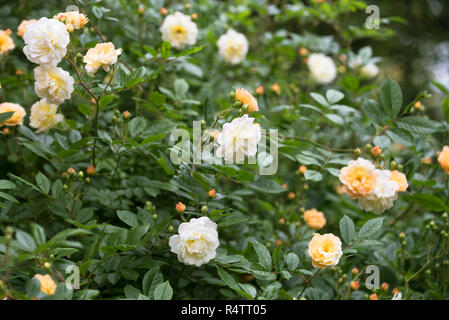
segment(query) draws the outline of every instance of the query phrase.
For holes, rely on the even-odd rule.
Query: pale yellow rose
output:
[[[339,179],[344,184],[345,190],[351,198],[357,198],[364,197],[368,195],[372,192],[376,185],[376,178],[377,176],[374,165],[369,161],[362,158],[358,158],[357,160],[353,160],[349,161],[348,166],[341,169]]]
[[[93,75],[101,66],[107,73],[109,70],[111,65],[116,64],[118,57],[121,53],[121,49],[116,50],[113,43],[108,42],[106,43],[101,43],[97,44],[94,48],[90,48],[87,52],[84,58],[84,62],[86,63],[86,70],[89,75]]]
[[[30,119],[30,127],[36,128],[38,133],[41,132],[47,132],[54,127],[65,118],[62,114],[57,113],[58,105],[48,103],[44,98],[34,104],[31,108]]]
[[[397,182],[399,187],[398,192],[404,192],[408,188],[408,184],[406,176],[402,173],[396,170],[392,171],[391,170],[391,175],[390,180]]]
[[[323,269],[327,267],[337,265],[343,253],[341,240],[336,236],[330,233],[322,235],[315,233],[312,239],[309,243],[309,247],[308,252],[312,260],[312,264],[315,268],[319,268]]]
[[[57,285],[51,277],[51,276],[47,274],[45,275],[37,274],[33,277],[40,281],[41,286],[40,290],[48,295],[52,295],[55,293]]]
[[[438,157],[438,161],[443,169],[448,173],[449,173],[449,146],[444,146]]]
[[[1,104],[0,105],[0,113],[13,112],[15,112],[14,113],[11,118],[10,118],[2,123],[0,123],[0,126],[6,125],[9,126],[13,126],[22,125],[23,123],[23,119],[26,114],[26,112],[23,107],[19,105],[14,103],[5,102]]]
[[[323,213],[323,212],[315,210],[317,209],[312,209],[304,212],[304,220],[309,227],[313,229],[318,230],[322,229],[325,225],[326,223],[326,219]]]
[[[68,11],[70,12],[60,13],[54,16],[53,19],[59,20],[65,24],[66,28],[67,31],[71,32],[75,29],[79,29],[83,27],[87,24],[89,20],[85,14],[80,13],[76,11]]]
[[[10,35],[10,32],[8,32],[4,30],[0,30],[0,55],[4,54],[9,51],[13,49],[14,49],[15,45],[13,40]]]

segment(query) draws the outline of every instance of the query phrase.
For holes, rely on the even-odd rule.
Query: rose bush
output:
[[[57,2],[23,1],[2,5],[0,39],[0,296],[4,299],[399,299],[447,299],[449,283],[448,156],[449,89],[435,81],[409,100],[370,47],[371,40],[395,41],[393,28],[399,17],[382,17],[379,30],[365,27],[367,4],[360,0],[278,2],[244,0],[233,3],[212,0],[186,3],[157,0],[142,1],[78,0]],[[430,118],[423,107],[432,90],[442,93],[441,118]],[[377,269],[377,287],[367,280],[373,266]]]

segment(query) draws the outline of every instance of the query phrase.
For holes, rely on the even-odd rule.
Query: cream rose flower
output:
[[[438,157],[438,161],[441,166],[446,173],[449,173],[449,146],[444,146]]]
[[[37,274],[33,277],[37,279],[38,279],[41,285],[40,290],[40,291],[45,293],[48,295],[52,295],[55,293],[57,286],[53,279],[52,279],[50,275],[46,274],[46,275]]]
[[[336,77],[337,71],[333,60],[329,57],[320,53],[315,54],[311,54],[308,58],[308,67],[314,80],[318,83],[322,84],[326,84],[332,82]]]
[[[191,45],[195,44],[198,36],[198,31],[197,26],[191,19],[191,17],[180,12],[176,12],[173,14],[167,16],[164,20],[160,30],[162,34],[162,39],[169,42],[173,48],[179,49],[183,49],[187,45]]]
[[[97,71],[99,67],[103,67],[106,72],[109,71],[111,65],[116,64],[118,57],[121,53],[121,49],[115,49],[114,44],[110,42],[106,43],[101,43],[97,44],[94,48],[89,49],[84,57],[84,61],[86,64],[86,70],[89,75],[93,74]]]
[[[13,40],[10,35],[10,32],[8,32],[4,30],[0,30],[0,55],[4,54],[9,51],[13,49],[14,49],[15,45]]]
[[[339,179],[344,185],[344,190],[348,193],[351,198],[358,198],[366,196],[372,192],[376,185],[376,176],[377,178],[376,170],[373,164],[369,161],[362,158],[358,158],[357,160],[353,160],[349,161],[348,166],[341,169]]]
[[[379,72],[379,69],[375,64],[371,63],[364,66],[360,69],[360,72],[363,77],[369,78],[373,78],[377,76]]]
[[[244,60],[247,54],[249,45],[247,40],[244,34],[239,33],[232,29],[229,29],[225,34],[221,35],[217,42],[218,47],[220,56],[226,61],[231,64],[237,64]]]
[[[248,111],[251,112],[258,111],[258,103],[256,99],[246,90],[242,88],[237,88],[236,90],[235,97],[236,95],[236,100],[242,103],[243,104],[247,104],[248,106]]]
[[[359,204],[362,209],[372,212],[376,214],[380,214],[389,209],[393,206],[394,202],[397,198],[397,194],[399,189],[399,185],[396,181],[391,179],[392,173],[388,170],[376,170],[377,175],[376,180],[376,185],[372,192],[365,197],[359,199]]]
[[[74,89],[74,80],[66,70],[65,72],[62,68],[51,66],[39,66],[34,69],[35,85],[35,91],[37,95],[41,98],[46,99],[49,103],[56,104],[61,104],[65,100],[70,98],[72,93]]]
[[[396,170],[392,171],[390,171],[391,175],[389,179],[397,182],[399,187],[398,192],[403,192],[407,190],[408,186],[408,182],[406,177],[405,174],[402,173]]]
[[[254,123],[254,118],[251,118],[246,114],[241,117],[233,119],[230,123],[224,124],[222,132],[218,135],[217,140],[219,146],[217,149],[216,153],[218,157],[223,157],[228,162],[233,162],[234,158],[235,153],[237,162],[243,161],[245,156],[255,156],[257,152],[257,145],[261,138],[261,130],[259,125]]]
[[[27,45],[22,49],[29,61],[38,64],[56,66],[63,58],[66,54],[67,49],[66,48],[70,41],[70,38],[64,24],[57,20],[43,17],[36,22],[27,26],[23,39]]]
[[[58,105],[48,103],[44,98],[32,105],[30,115],[30,126],[34,128],[38,129],[37,132],[47,132],[54,127],[65,118],[63,115],[57,113]]]
[[[315,210],[317,209],[312,209],[310,210],[306,210],[304,213],[304,220],[309,227],[313,229],[318,230],[322,229],[325,225],[326,223],[326,219],[323,213],[323,212]]]
[[[5,102],[0,104],[0,113],[14,112],[14,113],[11,118],[10,118],[2,123],[0,123],[0,126],[6,125],[7,126],[14,126],[21,125],[23,124],[23,120],[26,114],[26,113],[25,109],[21,106],[17,104],[13,103]]]
[[[19,24],[17,34],[18,35],[23,38],[26,30],[27,26],[32,24],[38,21],[39,20],[33,19],[29,20],[24,20]]]
[[[64,23],[67,31],[71,32],[75,29],[79,29],[83,27],[87,24],[89,20],[85,14],[80,13],[77,11],[68,11],[70,12],[59,13],[52,18],[60,21]]]
[[[337,265],[343,253],[342,248],[342,243],[340,239],[336,236],[330,233],[322,235],[315,233],[309,243],[308,253],[312,260],[312,265],[316,268],[326,269],[326,267],[333,266]]]
[[[206,217],[194,218],[187,223],[180,224],[178,231],[179,235],[172,235],[169,240],[169,245],[173,253],[177,254],[179,261],[187,265],[193,265],[200,266],[203,264],[207,263],[216,256],[216,250],[219,246],[219,242],[216,223],[212,222],[209,218]]]

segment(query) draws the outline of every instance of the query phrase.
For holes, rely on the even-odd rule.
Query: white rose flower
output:
[[[368,78],[373,78],[377,76],[379,72],[379,69],[375,64],[371,63],[362,67],[360,71],[362,76]]]
[[[310,71],[312,76],[317,83],[324,84],[332,82],[335,78],[337,74],[337,71],[334,63],[332,59],[324,54],[319,53],[317,54],[311,54],[308,59],[308,67]]]
[[[27,26],[23,37],[26,45],[23,49],[23,51],[29,61],[38,64],[56,66],[63,58],[66,54],[67,49],[66,48],[70,41],[69,33],[68,33],[64,24],[57,20],[43,17],[36,22]]]
[[[35,85],[35,91],[37,95],[41,98],[46,99],[50,103],[57,104],[61,104],[65,99],[69,99],[74,89],[74,80],[66,70],[65,72],[62,68],[51,66],[39,66],[34,69]]]
[[[191,17],[180,12],[176,12],[172,15],[168,15],[164,20],[160,30],[162,34],[162,40],[170,42],[171,46],[177,49],[183,49],[187,45],[192,45],[196,42],[198,34],[198,30],[196,25],[191,19]]]
[[[219,242],[216,223],[212,222],[209,218],[206,217],[194,218],[187,223],[180,224],[178,231],[179,235],[172,235],[169,240],[169,245],[173,253],[177,254],[179,261],[187,265],[193,265],[200,266],[203,264],[207,263],[216,256],[216,250],[219,246]]]
[[[359,198],[359,204],[362,209],[372,212],[376,214],[381,214],[386,210],[391,208],[394,202],[397,198],[397,194],[399,189],[399,185],[395,180],[390,180],[391,174],[390,170],[382,170],[376,169],[377,176],[376,181],[376,186],[370,194],[363,198]]]
[[[242,117],[234,119],[229,123],[224,124],[222,132],[219,133],[217,139],[219,146],[216,153],[218,157],[223,157],[228,162],[233,162],[234,154],[235,152],[237,162],[244,160],[244,156],[255,156],[257,152],[257,145],[261,138],[261,130],[259,124],[254,124],[254,119],[245,114]]]
[[[44,98],[32,105],[31,109],[30,118],[30,126],[38,129],[37,132],[47,132],[54,127],[65,118],[63,115],[57,113],[58,105],[48,103]]]
[[[248,42],[244,34],[236,32],[232,29],[229,29],[226,34],[221,35],[217,42],[218,47],[220,56],[225,60],[231,64],[235,64],[239,63],[244,60],[247,54],[248,50]]]
[[[103,67],[106,72],[109,71],[111,65],[115,64],[119,55],[121,54],[121,49],[116,50],[113,43],[108,42],[106,43],[101,43],[97,44],[94,48],[89,49],[84,57],[84,61],[86,64],[86,72],[90,75],[94,74],[98,69],[99,67]]]

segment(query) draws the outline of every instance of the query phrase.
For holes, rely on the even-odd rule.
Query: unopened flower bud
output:
[[[45,262],[44,264],[44,268],[48,270],[51,269],[51,264],[49,262]]]
[[[369,152],[367,153],[371,152],[371,151],[373,147],[371,144],[366,144],[365,147],[366,152]]]
[[[130,116],[130,112],[128,111],[124,111],[123,113],[123,117],[125,120],[129,120]]]
[[[5,233],[6,234],[12,235],[14,232],[14,231],[13,227],[9,226],[7,228],[6,226]]]
[[[352,270],[352,274],[355,275],[357,275],[359,271],[357,268],[353,268]]]
[[[285,219],[284,218],[280,218],[278,222],[278,223],[282,225],[285,224]]]
[[[166,15],[167,13],[167,9],[163,7],[163,8],[160,9],[160,14],[162,15]]]
[[[170,232],[173,232],[174,230],[174,228],[171,224],[168,228],[169,233]]]
[[[74,176],[76,175],[76,171],[72,168],[70,168],[67,170],[67,174],[70,176]]]
[[[208,197],[212,199],[215,199],[216,197],[216,190],[214,189],[210,190],[208,193]]]
[[[283,242],[279,239],[278,238],[275,242],[276,247],[277,246],[280,246],[282,243]]]
[[[402,232],[399,234],[399,238],[402,240],[405,239],[406,236],[404,232]]]
[[[403,165],[401,164],[399,164],[397,168],[398,171],[402,172],[403,170]]]
[[[63,191],[66,192],[68,191],[68,187],[65,183],[63,186]]]
[[[307,48],[303,47],[302,46],[299,50],[299,54],[302,56],[306,56],[308,53],[308,52]]]
[[[78,178],[80,179],[84,178],[84,174],[83,171],[79,171],[78,174]]]
[[[91,181],[90,177],[86,177],[85,182],[89,184]]]
[[[201,208],[201,212],[204,216],[205,215],[208,213],[208,207],[206,206],[202,206]]]
[[[247,104],[243,104],[240,110],[242,114],[244,114],[248,113],[249,109],[249,106]]]
[[[92,176],[95,175],[95,167],[92,165],[88,167],[86,171],[86,172],[88,176]]]
[[[230,93],[230,97],[232,100],[235,99],[236,93],[235,95],[235,91],[231,91]]]
[[[369,296],[369,300],[379,300],[378,297],[379,296],[375,293],[374,293]]]
[[[198,14],[196,13],[192,13],[192,14],[191,16],[192,20],[197,20],[198,18]]]
[[[295,199],[295,193],[294,192],[290,192],[288,195],[288,199],[292,200]]]
[[[299,167],[299,171],[301,174],[305,174],[306,170],[307,172],[307,167],[305,165],[302,165]]]
[[[258,86],[260,87],[257,87],[255,91],[256,91],[256,94],[260,95],[264,94],[264,87],[262,86]]]
[[[201,120],[200,125],[201,123],[201,129],[204,129],[206,126],[206,121],[205,120]]]
[[[159,216],[155,213],[156,214],[152,214],[154,215],[152,216],[155,221],[158,217]]]
[[[184,204],[180,202],[178,202],[178,204],[176,206],[176,210],[177,212],[182,214],[185,210],[186,208]]]
[[[358,290],[359,288],[359,281],[351,281],[350,285],[352,290]]]
[[[356,158],[360,157],[361,153],[362,153],[360,148],[356,148],[354,151],[354,157]]]
[[[386,160],[385,159],[385,155],[384,154],[380,154],[379,159],[382,161]]]
[[[397,168],[397,162],[395,161],[391,161],[390,163],[390,167],[392,170],[396,170]]]
[[[381,288],[382,290],[387,291],[389,287],[389,284],[385,282],[383,284],[382,282]]]

